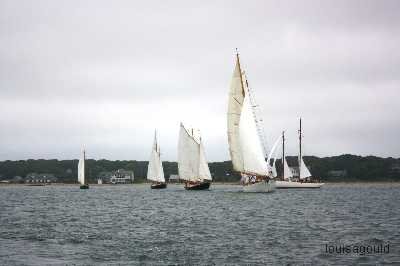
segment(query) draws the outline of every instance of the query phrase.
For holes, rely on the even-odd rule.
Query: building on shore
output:
[[[106,184],[104,183],[113,184],[124,184],[133,183],[134,179],[134,175],[133,171],[126,170],[122,169],[119,169],[115,171],[104,171],[99,173],[97,177],[98,184]]]
[[[169,183],[178,183],[180,182],[179,175],[173,174],[172,173],[169,177]]]
[[[98,172],[97,179],[97,180],[101,179],[103,184],[106,183],[110,183],[110,179],[113,174],[113,172],[111,171],[103,171],[99,173]]]
[[[115,171],[113,175],[111,176],[110,181],[111,184],[122,184],[133,183],[134,179],[134,175],[133,171],[130,171],[122,169],[117,169],[119,170]]]
[[[25,183],[56,183],[57,181],[57,179],[54,174],[48,173],[29,173],[25,178]]]

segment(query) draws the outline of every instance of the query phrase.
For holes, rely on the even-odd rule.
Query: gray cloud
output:
[[[144,3],[125,1],[2,1],[0,6],[0,160],[34,158],[76,158],[81,146],[85,144],[91,157],[117,159],[147,159],[154,127],[159,129],[165,160],[175,160],[179,121],[185,121],[201,129],[209,160],[229,160],[226,132],[227,95],[234,64],[234,48],[239,47],[243,64],[262,110],[269,144],[285,128],[287,132],[289,153],[296,154],[298,116],[304,117],[305,153],[323,156],[346,153],[400,157],[400,144],[397,140],[400,125],[398,121],[400,88],[400,36],[400,3],[395,1],[203,1],[196,3],[177,1],[148,1]]]

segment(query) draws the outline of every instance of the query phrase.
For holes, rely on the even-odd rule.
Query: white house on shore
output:
[[[179,180],[179,175],[173,174],[172,173],[169,177],[169,182],[172,183],[178,183],[180,179]]]
[[[130,171],[122,169],[117,169],[119,170],[115,171],[113,175],[111,176],[110,181],[111,184],[122,184],[133,183],[134,179],[134,175],[133,171]]]

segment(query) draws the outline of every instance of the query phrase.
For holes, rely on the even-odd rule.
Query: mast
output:
[[[282,131],[282,160],[283,171],[282,173],[283,179],[284,181],[285,167],[284,163],[285,157],[285,142],[284,131]]]
[[[83,150],[83,183],[86,184],[86,170],[85,172],[86,168],[85,170],[86,166],[85,161],[86,159],[85,150]]]
[[[299,134],[299,156],[298,160],[299,170],[299,178],[301,175],[301,168],[302,152],[302,129],[301,116],[300,119],[299,132],[298,130]]]

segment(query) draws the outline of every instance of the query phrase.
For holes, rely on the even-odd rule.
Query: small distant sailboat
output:
[[[190,190],[202,190],[209,189],[212,179],[211,175],[206,159],[203,145],[199,131],[192,129],[187,129],[181,122],[180,126],[180,130],[178,148],[178,166],[179,178],[184,181],[185,185],[185,189]]]
[[[148,180],[152,181],[151,189],[163,189],[167,187],[165,180],[163,168],[162,163],[160,156],[160,147],[158,143],[157,136],[157,132],[155,132],[154,140],[151,154],[148,166],[147,177]]]
[[[89,189],[89,187],[85,174],[85,150],[83,150],[82,153],[80,160],[79,158],[78,169],[78,181],[80,184],[80,189]]]
[[[275,188],[275,181],[271,179],[268,165],[265,158],[261,141],[259,136],[251,99],[250,91],[248,87],[248,82],[241,69],[239,56],[236,52],[236,64],[232,79],[230,88],[228,109],[227,118],[228,138],[230,154],[234,170],[240,173],[242,178],[243,192],[272,192]]]
[[[284,152],[284,148],[285,142],[284,133],[282,136],[282,148],[283,152],[282,156],[283,170],[283,181],[276,181],[276,187],[279,188],[318,188],[322,187],[325,183],[314,182],[311,178],[311,174],[309,170],[305,164],[302,157],[302,152],[301,148],[302,142],[302,137],[301,120],[300,118],[299,141],[299,155],[298,159],[299,163],[299,180],[293,180],[293,174],[290,168],[287,163]]]

